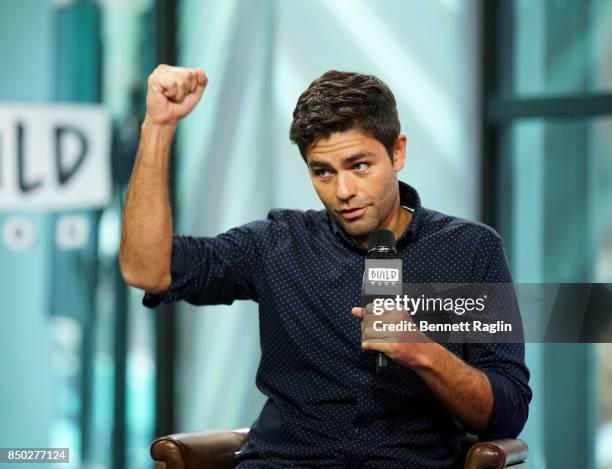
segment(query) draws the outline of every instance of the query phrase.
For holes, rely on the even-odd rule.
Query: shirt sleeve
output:
[[[174,236],[172,246],[171,272],[172,284],[165,292],[157,293],[146,292],[142,301],[144,306],[152,308],[160,304],[184,300],[194,305],[232,304],[234,300],[247,299],[257,301],[256,280],[258,266],[260,265],[261,245],[273,232],[272,222],[270,218],[234,228],[215,237]]]
[[[532,391],[528,384],[530,375],[524,361],[525,350],[524,343],[478,343],[476,344],[465,344],[466,361],[471,365],[481,370],[488,378],[492,388],[494,398],[492,414],[487,425],[479,435],[480,439],[515,438],[521,432],[527,420],[529,403],[532,397]],[[473,265],[475,277],[480,283],[511,283],[512,279],[501,239],[497,233],[488,231],[481,237],[477,247]]]

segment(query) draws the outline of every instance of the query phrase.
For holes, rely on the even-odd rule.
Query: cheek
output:
[[[395,193],[390,188],[391,184],[398,184],[394,181],[387,181],[386,178],[381,178],[378,182],[377,186],[372,189],[376,192],[371,192],[371,196],[376,198],[375,211],[372,211],[371,216],[380,221],[386,218],[393,207],[395,200]]]
[[[380,174],[372,180],[373,183],[371,187],[374,192],[378,201],[378,203],[381,207],[385,207],[394,200],[396,194],[392,188],[397,182],[393,175],[396,173],[388,174],[385,172],[384,174]]]
[[[332,200],[330,196],[330,189],[326,185],[317,183],[313,179],[312,182],[313,186],[317,195],[321,201],[327,208]]]

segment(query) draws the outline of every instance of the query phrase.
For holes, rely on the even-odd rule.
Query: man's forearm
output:
[[[420,360],[412,368],[428,386],[432,392],[448,410],[467,430],[475,433],[483,430],[489,421],[493,410],[493,391],[488,378],[482,371],[469,365],[447,349],[436,343],[427,344],[404,344],[409,346],[424,347]]]
[[[406,319],[405,311],[399,310],[391,311],[382,316],[374,315],[370,304],[365,308],[354,307],[350,313],[362,319],[362,349],[382,352],[402,365],[416,372],[439,400],[466,429],[472,432],[479,432],[485,429],[493,413],[494,394],[492,386],[487,375],[480,370],[469,365],[439,344],[434,342],[421,332],[400,331],[396,332],[377,332],[373,321],[381,321],[383,317],[390,324],[395,324]]]
[[[120,261],[122,272],[127,282],[135,286],[151,291],[160,291],[171,285],[170,266],[172,250],[172,219],[169,203],[167,177],[168,165],[168,157],[175,131],[175,125],[153,125],[145,119],[142,128],[140,145],[124,206],[120,255]]]
[[[167,178],[169,153],[178,122],[192,111],[200,100],[207,82],[207,77],[202,69],[192,69],[161,64],[149,76],[147,83],[147,113],[142,128],[140,146],[125,202],[123,216],[121,247],[119,258],[122,273],[127,283],[155,293],[163,291],[171,285],[172,231],[172,219],[169,202]]]

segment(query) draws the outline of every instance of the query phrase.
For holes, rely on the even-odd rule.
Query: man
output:
[[[146,118],[143,123],[140,148],[125,203],[120,258],[122,273],[129,284],[147,290],[143,303],[148,306],[182,299],[194,304],[229,304],[240,298],[259,302],[262,356],[257,375],[257,387],[269,397],[237,458],[238,467],[408,467],[441,468],[460,464],[461,444],[467,431],[485,438],[515,437],[524,426],[531,398],[523,344],[493,344],[379,343],[366,333],[362,340],[359,316],[360,288],[369,233],[385,227],[395,234],[399,256],[403,261],[403,281],[412,283],[477,282],[490,283],[511,281],[500,237],[491,228],[422,208],[417,191],[396,179],[405,162],[406,136],[401,134],[394,96],[384,83],[370,75],[331,71],[314,81],[297,101],[289,136],[298,146],[325,211],[271,210],[267,219],[246,224],[212,238],[173,236],[166,184],[168,152],[178,121],[189,114],[201,97],[207,81],[204,71],[161,65],[149,77]],[[375,376],[375,355],[367,350],[381,351],[390,358],[387,373]]]

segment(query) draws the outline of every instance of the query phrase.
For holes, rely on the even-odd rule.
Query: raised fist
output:
[[[162,64],[156,67],[149,77],[146,102],[147,110],[147,119],[151,122],[158,124],[175,124],[182,118],[188,115],[200,100],[208,80],[203,70],[171,66]]]

